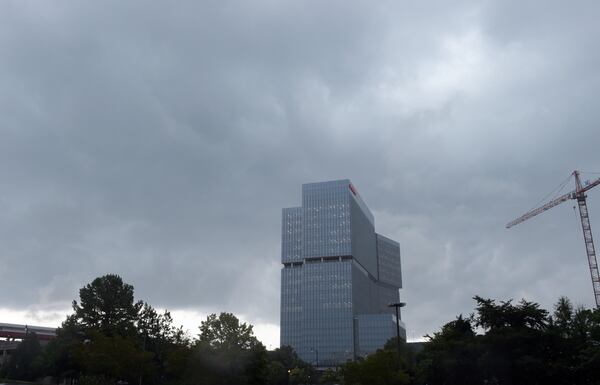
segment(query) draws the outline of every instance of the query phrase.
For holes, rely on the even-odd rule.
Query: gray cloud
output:
[[[429,333],[459,313],[470,313],[474,294],[506,299],[525,297],[549,307],[562,294],[591,307],[592,297],[580,231],[569,203],[507,232],[503,225],[526,210],[576,168],[600,172],[596,148],[598,112],[594,105],[599,87],[596,15],[599,7],[593,2],[564,5],[559,2],[370,3],[366,2],[179,2],[175,5],[158,2],[105,2],[92,5],[65,1],[51,7],[41,2],[6,1],[0,4],[0,209],[0,292],[13,294],[0,298],[0,307],[18,309],[26,305],[67,304],[77,295],[77,290],[96,276],[114,271],[136,286],[137,295],[155,305],[175,309],[232,309],[265,322],[278,323],[279,295],[280,208],[299,203],[301,182],[350,177],[376,215],[377,231],[398,239],[402,245],[407,321],[410,338]],[[590,192],[590,209],[594,225],[594,194]]]

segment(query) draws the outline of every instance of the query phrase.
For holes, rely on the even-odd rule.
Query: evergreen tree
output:
[[[185,379],[189,383],[200,383],[226,385],[254,385],[263,384],[267,381],[268,373],[268,357],[265,347],[254,337],[252,325],[240,322],[232,313],[222,313],[218,316],[212,313],[201,323],[199,337],[193,349]]]
[[[73,308],[75,312],[75,319],[84,329],[100,331],[104,335],[110,336],[114,335],[129,336],[135,335],[135,323],[138,319],[139,312],[142,306],[142,302],[134,302],[134,287],[124,283],[119,275],[109,274],[98,278],[79,290],[80,302],[73,301]]]

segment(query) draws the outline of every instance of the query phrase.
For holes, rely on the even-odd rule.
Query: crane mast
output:
[[[572,174],[575,178],[576,189],[571,192],[552,200],[537,208],[533,209],[507,224],[505,228],[510,228],[535,216],[570,199],[577,200],[580,216],[584,239],[589,267],[591,276],[596,307],[600,309],[600,277],[592,233],[586,199],[586,192],[600,183],[600,178],[583,186],[580,179],[580,172],[576,170]]]
[[[578,170],[574,172],[576,183],[576,192],[575,196],[577,200],[578,204],[584,239],[593,288],[594,295],[597,308],[600,308],[600,277],[593,239],[587,205],[585,191],[581,183]]]

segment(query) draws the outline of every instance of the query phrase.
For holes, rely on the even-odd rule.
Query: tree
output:
[[[436,332],[433,336],[428,336],[429,341],[419,355],[418,376],[423,383],[436,384],[466,384],[479,384],[481,376],[477,363],[479,355],[479,349],[474,330],[472,320],[459,315],[456,319],[443,326],[440,332]]]
[[[341,373],[335,370],[331,369],[327,369],[322,375],[319,381],[319,383],[324,384],[339,384],[342,380],[342,378]]]
[[[257,339],[254,335],[252,325],[241,323],[232,313],[222,313],[218,316],[212,313],[201,323],[199,337],[193,349],[185,376],[185,383],[195,383],[245,385],[263,384],[267,381],[268,373],[268,363],[266,349]]]
[[[310,367],[299,368],[297,367],[289,370],[289,385],[298,385],[311,384],[313,380],[317,377],[316,372],[313,368],[309,366]]]
[[[182,327],[176,328],[173,324],[173,320],[170,313],[166,311],[160,315],[149,303],[144,303],[139,313],[137,322],[138,344],[143,351],[152,354],[152,367],[156,369],[155,378],[173,378],[177,375],[177,371],[171,370],[181,365],[180,358],[184,355],[182,350],[186,350],[189,344]]]
[[[276,361],[269,361],[267,367],[266,384],[271,385],[287,385],[288,383],[289,372],[280,362]]]
[[[295,367],[306,367],[310,365],[301,359],[300,359],[297,354],[291,346],[284,345],[280,347],[268,352],[269,359],[270,361],[279,362],[286,370],[291,369]]]
[[[480,366],[485,378],[489,380],[497,380],[501,383],[523,383],[532,384],[556,382],[556,378],[549,377],[548,362],[553,360],[552,340],[549,333],[550,319],[546,310],[540,308],[538,304],[524,300],[515,305],[510,301],[502,301],[498,305],[494,300],[486,299],[477,296],[473,299],[477,302],[475,324],[487,331],[480,339],[485,351],[480,360]]]
[[[269,361],[267,370],[268,372],[266,383],[270,385],[287,385],[290,381],[292,372],[298,375],[299,371],[293,369],[304,369],[302,373],[312,373],[312,369],[309,364],[300,359],[292,347],[284,345],[271,351],[267,352]]]
[[[85,339],[85,334],[73,315],[69,315],[67,318],[57,330],[57,336],[48,343],[44,352],[43,359],[45,374],[60,378],[74,378],[80,371],[79,363],[74,359],[74,353],[78,346],[82,344]]]
[[[13,354],[11,356],[8,363],[4,369],[2,374],[8,378],[16,380],[33,381],[41,374],[41,354],[42,350],[38,339],[36,333],[28,333],[21,343],[17,347]]]
[[[161,315],[150,305],[144,302],[139,313],[137,323],[137,329],[139,334],[147,337],[155,341],[168,342],[183,342],[185,338],[184,337],[182,328],[176,328],[173,324],[173,319],[169,311],[165,310]]]
[[[83,382],[106,381],[125,379],[137,382],[142,379],[146,383],[157,383],[160,378],[174,377],[169,370],[177,366],[177,358],[173,364],[167,364],[174,343],[182,343],[187,347],[183,331],[173,327],[170,313],[159,314],[149,305],[134,301],[134,286],[124,283],[118,275],[110,274],[95,279],[80,290],[79,302],[73,301],[74,314],[69,315],[57,333],[57,337],[50,342],[44,356],[45,373],[61,378],[78,378]]]
[[[597,373],[600,366],[600,309],[589,310],[579,306],[575,311],[572,318],[572,337],[569,339],[572,344],[573,367],[574,369],[573,377],[578,383],[585,384],[600,384]]]
[[[212,314],[207,317],[206,321],[202,322],[200,327],[199,342],[206,343],[211,347],[217,349],[230,349],[235,348],[246,349],[250,349],[256,346],[260,343],[253,333],[253,326],[245,323],[240,323],[239,319],[231,313],[222,312],[219,316]]]
[[[526,301],[524,299],[520,301],[518,305],[513,305],[511,300],[507,301],[502,301],[499,305],[493,300],[475,296],[474,298],[477,303],[476,312],[477,310],[476,326],[480,326],[487,331],[494,332],[507,328],[535,330],[544,330],[548,325],[548,312],[540,308],[538,304]]]
[[[134,303],[134,287],[124,283],[119,275],[109,274],[95,279],[91,283],[80,289],[80,304],[73,300],[73,308],[75,312],[75,318],[79,324],[88,330],[97,330],[108,336],[117,335],[135,335],[135,322],[138,318],[138,314],[142,306],[141,302]]]
[[[600,310],[587,310],[580,307],[575,310],[567,298],[560,298],[554,308],[553,317],[537,304],[523,300],[514,305],[511,301],[499,301],[475,297],[477,311],[468,318],[459,317],[455,320],[443,326],[441,331],[434,334],[417,358],[420,383],[437,384],[478,384],[483,383],[510,384],[600,384],[597,378],[597,369],[600,365]],[[482,333],[476,335],[474,327],[479,327]]]
[[[134,301],[133,286],[124,283],[118,275],[110,274],[95,279],[80,290],[79,302],[73,301],[74,314],[69,315],[57,331],[57,337],[50,341],[40,361],[42,369],[41,373],[61,379],[75,379],[81,384],[98,384],[111,383],[117,380],[126,380],[130,383],[156,384],[161,383],[177,383],[189,367],[197,363],[190,359],[192,355],[189,338],[182,328],[174,327],[172,318],[169,312],[158,313],[153,307],[146,303]]]
[[[130,383],[137,382],[141,375],[145,373],[154,373],[155,369],[151,361],[152,353],[142,351],[131,337],[126,337],[119,335],[108,336],[96,331],[88,331],[89,342],[79,345],[75,352],[75,356],[85,374],[95,376],[101,376],[112,382],[116,380],[126,380]]]
[[[554,308],[553,323],[556,327],[561,332],[563,337],[567,337],[571,336],[572,332],[573,320],[574,312],[573,307],[571,303],[568,298],[564,297],[560,297]]]
[[[342,367],[342,374],[346,385],[397,385],[408,384],[410,380],[409,374],[399,366],[399,361],[398,352],[391,350],[378,350],[377,352],[368,356],[363,360],[348,363]]]

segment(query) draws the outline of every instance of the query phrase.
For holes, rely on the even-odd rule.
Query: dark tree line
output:
[[[552,315],[537,304],[523,300],[515,304],[511,301],[500,302],[475,296],[476,307],[474,313],[467,317],[460,315],[454,320],[446,324],[437,332],[430,336],[419,353],[403,343],[399,355],[395,339],[389,341],[384,348],[364,359],[346,364],[337,372],[326,372],[320,382],[351,385],[386,385],[409,384],[448,385],[495,384],[501,385],[570,384],[600,384],[600,311],[573,307],[568,299],[562,297],[555,306]]]
[[[574,309],[568,298],[561,298],[555,306],[553,314],[540,308],[538,304],[522,300],[515,305],[510,301],[500,302],[475,296],[476,312],[466,319],[461,316],[444,326],[441,331],[433,335],[418,360],[418,379],[420,383],[441,384],[600,384],[598,372],[600,365],[600,311],[581,308]]]
[[[231,313],[212,314],[200,323],[198,336],[192,338],[174,324],[169,312],[159,313],[148,304],[134,299],[134,289],[115,274],[97,278],[80,290],[79,301],[73,301],[73,311],[58,330],[57,337],[43,348],[34,333],[27,336],[0,372],[0,378],[31,381],[50,376],[57,380],[66,379],[82,385],[127,383],[134,384],[298,385],[303,384],[387,385],[410,384],[449,385],[492,384],[513,385],[558,384],[600,384],[600,311],[576,308],[565,297],[559,300],[551,314],[537,304],[523,300],[517,303],[475,297],[475,312],[467,317],[460,315],[429,337],[419,353],[403,342],[399,353],[395,339],[390,340],[384,348],[365,358],[320,373],[300,359],[289,346],[268,352],[254,335],[252,325],[241,322]]]
[[[291,375],[291,371],[306,371],[309,366],[300,360],[291,348],[285,347],[268,352],[254,335],[252,326],[241,322],[231,313],[211,314],[200,324],[198,337],[192,339],[180,327],[176,327],[169,312],[160,313],[148,304],[134,299],[134,287],[125,283],[116,275],[106,275],[95,279],[79,291],[79,301],[73,301],[73,311],[57,331],[57,336],[43,348],[34,333],[29,334],[18,347],[0,373],[0,378],[30,381],[50,376],[57,381],[66,379],[81,384],[113,384],[117,383],[142,384],[191,384],[248,385],[261,384],[284,385],[299,382]]]

